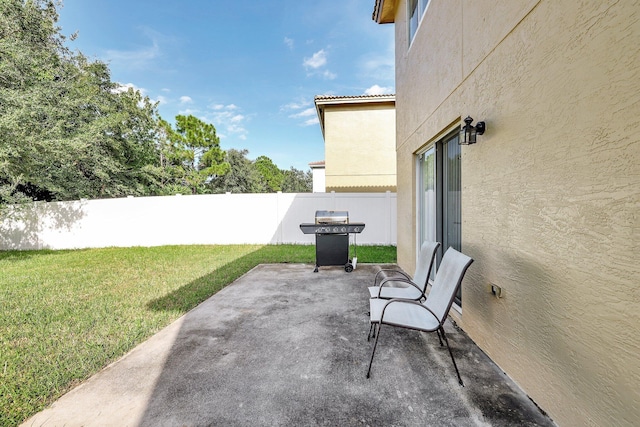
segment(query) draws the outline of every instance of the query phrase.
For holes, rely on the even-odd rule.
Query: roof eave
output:
[[[324,127],[324,106],[315,101],[314,104],[315,102],[316,111],[321,129],[323,139],[323,141],[325,136]]]
[[[396,0],[375,0],[374,10],[373,13],[372,18],[376,23],[381,24],[394,23],[395,19]]]

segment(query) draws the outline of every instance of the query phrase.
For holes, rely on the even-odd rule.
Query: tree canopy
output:
[[[312,179],[311,172],[303,172],[292,167],[289,171],[280,170],[267,156],[260,156],[254,162],[247,158],[248,150],[241,150],[229,149],[226,154],[226,160],[230,165],[230,172],[212,181],[211,185],[214,193],[223,193],[227,192],[238,193],[263,193],[280,191],[285,192],[310,192],[312,188]]]
[[[169,177],[164,181],[170,192],[180,192],[180,189],[184,189],[193,194],[200,194],[207,193],[207,184],[212,180],[227,173],[231,167],[225,160],[225,153],[220,147],[220,143],[214,126],[199,119],[192,115],[184,116],[179,114],[176,118],[175,130],[164,120],[159,120],[160,147],[162,164]]]
[[[225,160],[229,163],[230,169],[228,173],[212,181],[211,186],[213,193],[224,193],[228,192],[237,193],[260,193],[265,191],[265,187],[261,185],[260,176],[252,161],[247,158],[248,150],[241,150],[231,149],[226,152],[226,156]]]
[[[267,190],[270,192],[282,191],[282,184],[284,177],[284,173],[275,165],[271,159],[265,156],[259,156],[255,161],[255,165],[261,177],[262,181],[266,186]]]
[[[56,200],[152,194],[155,190],[160,171],[155,152],[155,135],[156,106],[138,92],[131,89],[124,91],[111,80],[107,65],[99,61],[89,61],[80,52],[72,52],[63,46],[65,40],[56,24],[58,16],[53,2],[40,0],[0,0],[0,201],[6,202],[23,199]]]
[[[304,172],[292,167],[288,170],[283,172],[282,192],[290,193],[312,192],[313,178],[311,170]]]
[[[124,87],[112,80],[107,63],[89,60],[80,51],[71,51],[66,45],[67,40],[58,27],[57,0],[0,0],[0,205],[29,200],[62,200],[185,193],[197,194],[228,191],[236,192],[311,191],[303,171],[282,171],[266,155],[250,162],[247,150],[222,150],[214,125],[191,115],[177,115],[173,126],[159,116],[156,104],[136,90]]]

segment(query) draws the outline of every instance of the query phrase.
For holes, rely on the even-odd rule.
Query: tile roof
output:
[[[346,96],[324,95],[316,95],[313,99],[317,101],[320,100],[346,100],[350,99],[357,100],[363,100],[370,99],[374,100],[388,98],[395,99],[395,94],[381,94],[379,95],[362,95]]]

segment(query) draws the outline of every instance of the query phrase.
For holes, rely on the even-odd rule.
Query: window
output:
[[[417,30],[423,15],[427,8],[430,0],[409,0],[407,4],[408,4],[409,39],[409,43],[411,43]]]
[[[459,143],[459,131],[455,131],[431,146],[425,151],[419,155],[418,175],[419,183],[417,222],[419,226],[419,247],[426,241],[441,241],[441,251],[437,254],[436,263],[437,267],[445,251],[450,247],[461,251],[461,154]],[[456,303],[461,306],[461,288],[456,297]]]

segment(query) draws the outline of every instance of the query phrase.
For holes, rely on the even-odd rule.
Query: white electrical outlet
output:
[[[502,288],[494,284],[491,284],[491,293],[497,298],[501,298],[502,296]]]

